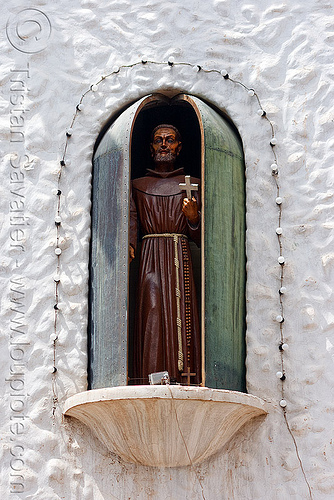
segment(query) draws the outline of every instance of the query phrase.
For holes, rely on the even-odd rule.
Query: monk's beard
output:
[[[154,162],[174,163],[176,159],[177,155],[171,152],[168,152],[164,154],[157,152],[154,157]]]

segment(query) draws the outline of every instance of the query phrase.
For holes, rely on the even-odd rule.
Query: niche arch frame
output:
[[[94,161],[92,227],[91,277],[94,283],[97,271],[96,262],[104,270],[104,274],[97,286],[92,285],[90,332],[91,336],[90,351],[90,386],[95,389],[110,386],[127,385],[128,379],[127,352],[128,338],[127,318],[128,276],[127,247],[129,172],[131,157],[130,145],[132,141],[133,125],[140,112],[147,106],[159,100],[166,101],[170,98],[161,94],[151,94],[140,99],[124,110],[112,123],[109,129],[112,133],[106,141],[102,140],[96,149]],[[178,101],[192,105],[200,122],[201,134],[201,165],[204,180],[202,188],[205,201],[209,196],[205,192],[209,183],[206,174],[205,163],[210,161],[212,165],[220,159],[222,153],[228,158],[234,160],[237,156],[242,169],[242,185],[235,197],[228,182],[223,190],[224,194],[219,200],[216,211],[210,220],[208,206],[204,203],[203,216],[206,228],[211,225],[210,237],[206,237],[207,231],[203,228],[204,256],[208,246],[214,247],[221,235],[215,230],[219,216],[224,210],[223,204],[229,199],[231,216],[229,220],[235,220],[236,213],[235,206],[236,199],[242,199],[242,213],[237,216],[238,224],[242,226],[242,241],[239,253],[234,245],[230,253],[229,264],[223,264],[223,273],[217,271],[216,265],[210,275],[202,265],[202,281],[205,285],[202,295],[202,310],[207,312],[202,315],[202,346],[203,384],[216,388],[245,391],[245,282],[246,278],[245,235],[245,187],[243,154],[240,136],[237,155],[231,151],[231,143],[236,140],[237,135],[232,127],[225,122],[225,132],[226,138],[224,147],[215,147],[221,138],[212,125],[223,119],[215,109],[196,97],[185,94],[179,94]],[[99,251],[97,242],[100,234],[111,233],[105,228],[110,226],[110,216],[99,209],[95,201],[97,190],[102,198],[110,195],[110,174],[114,177],[115,171],[110,170],[106,178],[102,176],[96,189],[96,171],[100,170],[99,163],[109,155],[110,166],[111,159],[119,165],[124,162],[129,168],[120,173],[119,184],[123,196],[121,200],[114,200],[115,215],[112,220],[121,219],[122,230],[117,229],[112,239],[114,243],[102,251],[102,260],[95,259]],[[232,377],[224,382],[221,374],[224,370],[223,361],[215,355],[224,352],[224,361],[232,360],[229,370],[232,375],[234,366],[239,365],[239,384],[231,383]],[[230,331],[227,332],[223,325],[213,319],[216,315],[219,299],[224,303],[223,314],[229,316]],[[235,313],[237,307],[238,313],[238,351],[224,347],[228,333],[230,343],[235,337]],[[110,314],[110,310],[99,306],[106,297],[106,290],[119,293],[116,299],[106,298],[109,304],[114,303],[114,314]],[[227,267],[230,272],[226,287],[217,294],[222,275],[227,273]],[[236,279],[234,270],[242,260],[243,275]],[[223,231],[232,241],[234,237],[235,223],[230,231]],[[232,308],[226,300],[226,292],[232,291]],[[233,283],[242,291],[242,298],[238,300]],[[220,251],[212,251],[214,260],[219,259]],[[212,181],[210,189],[213,193],[218,183]],[[117,248],[127,250],[117,257]],[[212,306],[209,312],[206,307],[211,300]],[[233,167],[229,178],[233,183]],[[216,169],[219,177],[223,170]],[[112,262],[108,261],[108,255],[112,257]],[[127,133],[122,136],[121,129]],[[216,331],[216,336],[212,335],[212,331]],[[210,293],[206,292],[211,286]]]

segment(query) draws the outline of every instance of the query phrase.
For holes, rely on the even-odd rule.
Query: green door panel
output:
[[[241,141],[231,125],[220,115],[201,100],[192,97],[200,113],[204,136],[204,272],[205,280],[204,287],[205,369],[205,384],[209,387],[245,391],[245,283],[246,275],[245,238],[245,171]]]
[[[91,263],[90,270],[91,281],[90,294],[91,311],[90,318],[90,385],[91,389],[123,385],[127,384],[128,319],[127,315],[128,299],[128,241],[129,207],[130,152],[131,128],[135,115],[143,99],[131,106],[114,121],[104,136],[94,156],[93,163]]]

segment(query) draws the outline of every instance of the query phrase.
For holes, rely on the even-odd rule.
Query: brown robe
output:
[[[171,378],[179,382],[187,383],[187,379],[181,376],[178,366],[178,340],[176,291],[177,283],[175,260],[175,242],[173,237],[145,237],[142,242],[136,310],[134,340],[133,378],[142,379],[142,383],[148,383],[148,373],[167,370]],[[132,194],[130,220],[130,244],[136,249],[138,222],[143,235],[169,233],[174,233],[186,235],[200,245],[200,227],[192,228],[182,212],[182,203],[186,193],[180,191],[179,184],[185,182],[184,169],[178,169],[171,172],[157,172],[149,169],[147,176],[132,181]],[[177,252],[179,263],[180,314],[181,322],[183,360],[183,372],[187,372],[190,357],[190,371],[197,374],[191,380],[190,384],[199,384],[201,380],[201,363],[200,332],[196,294],[193,276],[188,238],[178,237]],[[200,183],[199,179],[191,178],[191,183]],[[198,199],[198,192],[193,192],[194,196]],[[189,271],[189,280],[187,276],[187,267]]]

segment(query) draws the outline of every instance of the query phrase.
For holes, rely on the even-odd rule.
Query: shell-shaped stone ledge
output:
[[[126,386],[98,389],[76,394],[65,402],[64,415],[76,418],[88,426],[92,431],[109,450],[117,454],[125,461],[147,466],[168,467],[179,467],[199,463],[219,451],[245,423],[254,417],[268,413],[268,408],[265,402],[255,396],[238,392],[200,387],[186,387],[171,385],[151,386]]]

